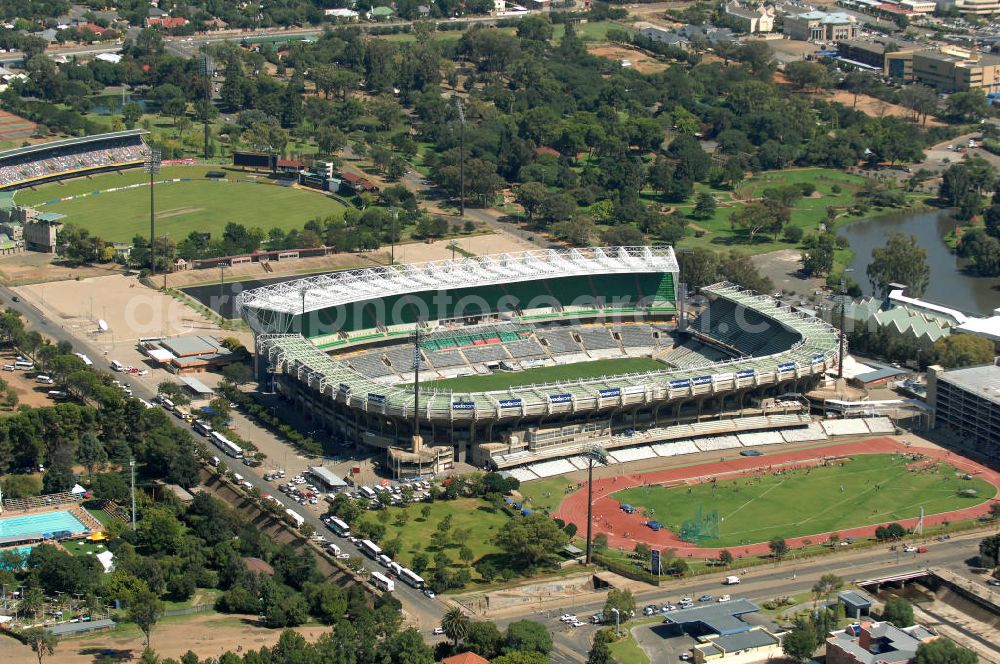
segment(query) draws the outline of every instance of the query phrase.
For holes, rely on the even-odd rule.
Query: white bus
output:
[[[211,434],[211,438],[215,445],[221,449],[226,454],[235,458],[243,458],[243,450],[237,445],[228,440],[225,436],[214,430]]]
[[[77,352],[73,353],[84,363],[87,368],[93,366],[93,363],[88,356],[82,353]]]
[[[407,568],[402,568],[398,574],[399,578],[408,584],[415,588],[420,589],[424,588],[425,582],[421,577],[411,570]]]
[[[373,559],[376,559],[382,552],[381,548],[370,540],[364,539],[357,544],[363,553]]]
[[[382,590],[388,592],[393,592],[395,587],[394,581],[390,579],[386,576],[379,572],[376,571],[372,573],[371,578],[373,585]]]
[[[198,419],[193,424],[193,429],[198,433],[202,435],[206,436],[210,435],[213,431],[212,427],[207,421]]]
[[[331,517],[328,522],[329,527],[337,536],[346,537],[350,535],[350,528],[348,524],[342,520],[336,517]]]
[[[369,499],[375,499],[376,495],[375,491],[371,487],[365,486],[359,487],[359,492],[365,497]]]
[[[290,509],[286,509],[286,514],[288,514],[296,524],[299,528],[305,523],[305,519],[301,515],[294,511]]]

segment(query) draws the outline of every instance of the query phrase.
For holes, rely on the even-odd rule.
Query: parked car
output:
[[[712,595],[708,594],[704,594],[698,598],[698,601],[703,602],[709,602],[713,600],[714,599]]]
[[[423,594],[427,597],[433,599],[436,597],[436,593],[432,590],[428,588],[423,590]]]
[[[445,631],[443,627],[438,627],[434,628],[433,633],[435,635],[444,635]]]

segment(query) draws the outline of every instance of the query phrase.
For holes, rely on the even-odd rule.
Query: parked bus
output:
[[[225,436],[214,430],[211,434],[211,438],[215,445],[221,449],[226,454],[235,458],[243,458],[243,450],[237,445],[228,440]]]
[[[414,588],[421,589],[424,587],[425,583],[421,577],[411,570],[407,568],[402,568],[398,574],[399,578]]]
[[[388,592],[393,592],[395,587],[394,581],[393,581],[386,576],[379,572],[376,571],[372,573],[371,578],[373,585],[382,590]]]
[[[93,366],[93,363],[88,356],[82,353],[76,352],[73,354],[82,360],[86,367],[90,367]]]
[[[370,540],[365,539],[360,541],[358,545],[362,552],[374,560],[382,553],[382,549]]]
[[[207,421],[203,420],[196,420],[193,424],[193,429],[198,433],[202,435],[206,436],[210,435],[213,431],[212,427]]]
[[[358,491],[365,497],[371,500],[375,498],[376,494],[374,490],[370,487],[366,486],[361,486]]]
[[[343,537],[350,536],[350,528],[348,524],[340,519],[335,517],[331,517],[328,522],[329,528],[337,535]]]
[[[288,514],[296,524],[297,527],[301,527],[305,523],[305,519],[300,515],[294,511],[290,509],[286,509],[286,514]]]

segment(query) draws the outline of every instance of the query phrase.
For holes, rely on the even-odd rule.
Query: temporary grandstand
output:
[[[611,448],[703,435],[721,436],[711,449],[741,446],[737,435],[764,429],[804,428],[811,422],[800,406],[773,406],[769,397],[813,386],[836,358],[838,334],[829,324],[792,310],[779,301],[724,282],[701,290],[711,301],[696,319],[678,321],[678,265],[670,247],[610,247],[538,251],[336,273],[277,284],[242,293],[241,314],[255,333],[259,371],[273,374],[278,389],[338,438],[368,447],[407,450],[416,435],[431,446],[453,448],[458,457],[480,465],[505,468],[576,455],[595,441]],[[509,380],[503,389],[434,389],[422,380],[500,374],[500,381],[534,369],[539,382]],[[593,361],[612,364],[605,374],[559,379],[561,368]],[[419,360],[422,381],[418,391],[412,386],[415,361]],[[642,372],[627,369],[628,363],[645,362]],[[679,347],[690,351],[680,362],[674,354]],[[419,346],[411,340],[419,331]]]
[[[142,165],[148,154],[148,149],[141,137],[149,132],[143,129],[135,129],[54,141],[17,148],[0,152],[0,190],[16,189],[84,174],[121,169]]]

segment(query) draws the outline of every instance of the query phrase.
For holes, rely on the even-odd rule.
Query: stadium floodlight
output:
[[[843,379],[843,374],[846,334],[845,328],[846,308],[846,299],[847,295],[846,286],[846,273],[853,272],[853,268],[848,267],[842,272],[840,287],[840,314],[839,347],[838,380]]]
[[[464,217],[465,209],[465,152],[464,147],[465,121],[464,110],[461,99],[456,96],[454,98],[460,125],[460,217]]]
[[[160,149],[151,149],[144,163],[144,168],[150,177],[149,185],[150,191],[150,271],[151,275],[155,274],[155,218],[154,185],[155,175],[159,173],[162,161]]]
[[[207,162],[209,158],[209,145],[210,141],[209,118],[212,100],[212,74],[214,70],[214,63],[209,55],[206,53],[202,55],[200,63],[200,70],[205,79],[205,104],[203,116],[204,140],[204,158]]]
[[[588,487],[587,510],[586,547],[586,552],[585,563],[590,565],[592,556],[592,502],[593,468],[595,462],[605,465],[608,465],[608,453],[600,446],[595,444],[589,446],[584,450],[583,455],[588,460]]]

